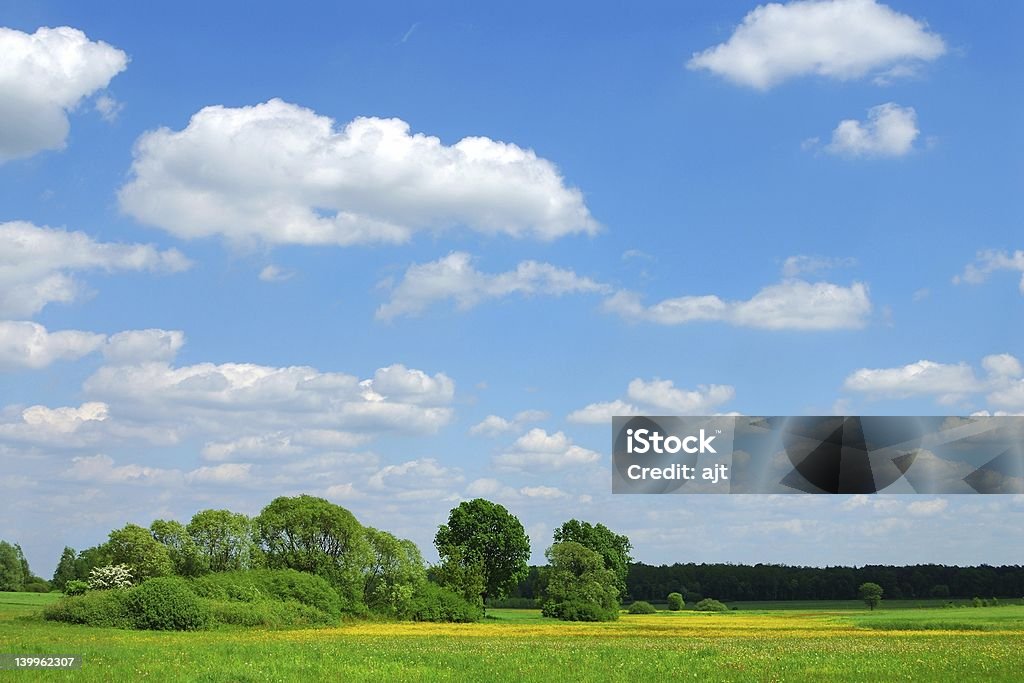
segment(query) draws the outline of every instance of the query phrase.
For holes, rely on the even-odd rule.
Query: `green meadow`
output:
[[[976,608],[881,608],[877,610],[830,609],[826,602],[814,609],[744,609],[716,615],[687,611],[638,616],[623,614],[619,621],[593,624],[559,622],[544,618],[535,610],[490,610],[483,624],[450,624],[358,622],[335,627],[281,630],[226,628],[197,632],[150,632],[95,628],[42,621],[37,613],[57,595],[0,592],[0,652],[23,654],[80,654],[84,657],[81,671],[3,672],[7,680],[53,679],[91,681],[287,681],[305,679],[427,681],[499,680],[506,681],[618,681],[651,679],[737,681],[951,681],[1020,681],[1024,665],[1024,607],[1018,605]]]

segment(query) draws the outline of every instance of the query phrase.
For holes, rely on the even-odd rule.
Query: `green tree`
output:
[[[75,572],[75,578],[80,581],[88,581],[92,571],[95,567],[104,566],[112,564],[108,549],[104,544],[99,546],[88,548],[80,552],[74,562]]]
[[[682,594],[678,592],[671,592],[667,597],[667,605],[669,610],[674,611],[682,610],[685,604],[684,598]]]
[[[54,588],[63,591],[68,581],[76,579],[75,568],[75,562],[77,554],[73,548],[69,547],[65,547],[55,570],[52,581]]]
[[[606,567],[601,555],[577,542],[566,541],[552,545],[545,553],[548,560],[547,580],[542,599],[542,612],[545,616],[574,621],[610,621],[618,618],[618,592],[615,573]]]
[[[22,591],[27,578],[22,560],[20,548],[5,541],[0,541],[0,591]]]
[[[602,524],[593,525],[572,518],[554,531],[554,544],[570,541],[578,543],[598,553],[603,559],[605,567],[616,575],[616,586],[620,595],[625,595],[627,575],[632,558],[630,554],[632,547],[627,536],[616,534]]]
[[[403,615],[408,612],[410,601],[426,580],[425,566],[419,550],[412,541],[400,539],[387,532],[368,527],[364,531],[371,550],[371,560],[365,571],[364,595],[367,606],[374,610],[392,615]]]
[[[150,527],[150,532],[156,540],[167,548],[172,565],[174,574],[189,577],[197,577],[209,571],[208,563],[184,525],[174,520],[155,520]]]
[[[864,601],[867,606],[872,610],[880,603],[883,593],[882,587],[875,583],[871,582],[867,582],[860,585],[858,590],[860,599]]]
[[[195,514],[187,526],[187,530],[201,558],[210,571],[217,572],[252,568],[255,546],[253,540],[253,523],[246,515],[225,510],[205,510]]]
[[[105,548],[110,560],[109,564],[118,565],[123,564],[129,567],[134,582],[140,583],[149,578],[172,575],[173,568],[168,548],[156,540],[149,530],[134,524],[127,524],[124,528],[110,532]]]
[[[351,512],[322,498],[302,495],[295,497],[279,497],[266,506],[254,520],[258,536],[265,550],[267,563],[270,568],[288,568],[320,575],[332,584],[346,602],[349,609],[363,608],[364,571],[371,561],[370,547],[362,527]]]
[[[475,499],[463,503],[451,510],[447,524],[440,526],[434,540],[442,563],[441,574],[449,578],[462,574],[464,582],[475,578],[480,585],[479,600],[485,602],[488,597],[500,599],[528,574],[527,561],[530,555],[529,540],[519,520],[501,505],[482,499]],[[458,593],[467,594],[467,584],[447,584]]]

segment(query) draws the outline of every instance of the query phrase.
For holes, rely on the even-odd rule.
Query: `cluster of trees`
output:
[[[857,599],[860,585],[872,582],[881,587],[887,599],[909,599],[957,597],[968,598],[977,595],[1004,597],[1019,597],[1024,594],[1024,566],[998,566],[960,567],[939,565],[839,567],[814,568],[776,565],[682,564],[654,566],[638,563],[630,566],[627,581],[628,594],[633,599],[662,600],[669,591],[680,591],[691,604],[708,595],[724,601],[796,600],[842,600]]]
[[[11,544],[5,541],[0,541],[0,591],[13,591],[46,592],[50,591],[50,584],[46,580],[32,574],[27,560],[19,544]]]
[[[107,542],[77,553],[71,548],[65,549],[53,577],[53,587],[64,591],[71,581],[88,581],[98,567],[125,565],[129,571],[136,585],[152,578],[174,576],[194,578],[213,573],[265,569],[289,569],[324,577],[339,594],[345,611],[356,613],[367,610],[396,615],[407,609],[413,597],[427,580],[425,564],[415,544],[384,531],[361,525],[350,511],[323,499],[304,495],[276,498],[254,518],[227,510],[206,510],[196,513],[187,525],[173,520],[155,520],[148,529],[134,524],[110,532]]]

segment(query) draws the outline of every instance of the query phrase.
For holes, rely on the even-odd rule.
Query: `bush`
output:
[[[408,614],[399,615],[412,621],[465,623],[479,621],[483,615],[483,610],[479,605],[471,603],[457,593],[429,582],[422,585],[418,591],[409,602]]]
[[[705,598],[697,603],[695,606],[695,611],[721,612],[728,611],[728,607],[719,601],[711,598]]]
[[[213,620],[218,623],[250,627],[267,627],[272,628],[294,626],[332,625],[337,623],[337,618],[308,605],[293,601],[264,600],[257,602],[206,601]]]
[[[667,605],[669,610],[674,611],[678,611],[683,609],[685,602],[682,594],[677,592],[672,592],[667,597]]]
[[[52,590],[49,582],[38,577],[33,577],[25,583],[23,587],[23,592],[38,593],[48,593]]]
[[[91,570],[89,580],[89,587],[94,590],[102,590],[126,588],[132,586],[132,575],[128,566],[123,564],[117,565],[108,565],[100,567],[95,567]]]
[[[200,629],[206,626],[211,616],[208,606],[197,598],[185,580],[175,577],[152,578],[133,589],[127,591],[126,604],[136,629],[157,630],[172,630],[183,631]]]
[[[81,595],[65,597],[43,609],[43,618],[47,620],[101,627],[132,628],[134,623],[127,605],[127,591],[121,590],[91,592]]]
[[[338,620],[342,612],[341,599],[335,589],[322,577],[289,569],[277,570],[244,570],[210,574],[193,580],[190,587],[197,595],[216,601],[243,602],[258,602],[270,600],[283,602],[292,601],[309,606]]]
[[[79,580],[69,580],[65,585],[63,593],[68,596],[76,596],[85,594],[89,587],[87,582]]]
[[[543,616],[556,618],[567,621],[599,622],[617,620],[619,615],[617,607],[612,608],[604,607],[597,603],[591,601],[577,600],[568,600],[557,603],[551,602],[546,603],[542,611]]]
[[[658,611],[648,602],[642,600],[633,602],[628,608],[628,613],[633,614],[653,614]]]

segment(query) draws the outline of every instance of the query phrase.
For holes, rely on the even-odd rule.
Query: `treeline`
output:
[[[875,583],[883,588],[886,599],[959,598],[985,597],[1018,598],[1024,596],[1024,567],[1015,565],[963,567],[939,565],[839,567],[814,568],[767,564],[748,565],[680,563],[656,566],[642,563],[631,563],[626,578],[626,596],[628,600],[664,601],[669,593],[678,592],[691,604],[709,596],[724,601],[834,600],[858,599],[858,587],[865,583]],[[534,599],[539,595],[540,567],[531,567],[529,574],[511,594],[513,598]]]

